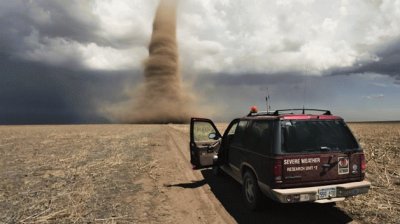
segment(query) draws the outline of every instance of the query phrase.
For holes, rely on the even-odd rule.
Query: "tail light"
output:
[[[274,161],[273,171],[274,175],[274,179],[276,183],[282,183],[282,160],[280,159],[278,159]]]
[[[360,156],[361,166],[360,164],[361,168],[361,173],[365,173],[366,171],[366,163],[365,156],[366,155],[362,154]]]

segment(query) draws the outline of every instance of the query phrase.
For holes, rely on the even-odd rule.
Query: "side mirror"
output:
[[[216,140],[217,136],[216,133],[210,133],[208,136],[209,140],[210,139]]]

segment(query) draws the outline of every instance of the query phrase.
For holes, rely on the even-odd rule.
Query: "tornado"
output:
[[[134,123],[184,123],[188,122],[190,117],[189,98],[183,89],[180,71],[180,67],[176,33],[176,17],[177,1],[173,0],[161,0],[157,8],[153,24],[153,29],[150,43],[148,48],[149,54],[148,58],[144,61],[144,82],[140,89],[136,95],[134,105],[127,122]]]

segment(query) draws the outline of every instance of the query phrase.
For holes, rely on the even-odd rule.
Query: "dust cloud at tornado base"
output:
[[[193,95],[189,94],[182,84],[180,70],[179,58],[176,35],[176,16],[177,2],[174,0],[160,0],[155,16],[153,24],[153,30],[150,43],[148,48],[149,52],[149,56],[144,62],[144,76],[143,83],[133,91],[131,87],[127,94],[133,99],[121,105],[113,108],[111,112],[113,118],[118,121],[124,123],[184,123],[188,122],[194,111],[193,103],[194,99]]]

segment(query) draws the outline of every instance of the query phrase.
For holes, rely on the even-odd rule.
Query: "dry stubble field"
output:
[[[400,133],[400,122],[394,123],[353,123],[349,125],[359,141],[366,155],[367,163],[367,171],[366,178],[373,184],[368,194],[360,196],[348,201],[341,203],[340,206],[347,210],[353,216],[370,223],[400,223]]]
[[[400,198],[399,194],[400,178],[400,123],[363,123],[365,124],[349,124],[365,150],[368,162],[367,178],[374,184],[369,193],[340,203],[333,207],[312,204],[296,205],[274,205],[259,213],[251,213],[242,206],[240,195],[240,186],[228,177],[216,178],[208,171],[191,171],[188,160],[188,125],[75,125],[53,126],[0,126],[0,223],[176,223],[242,223],[250,221],[254,223],[276,222],[287,223],[332,223],[345,222],[366,223],[400,223]]]

